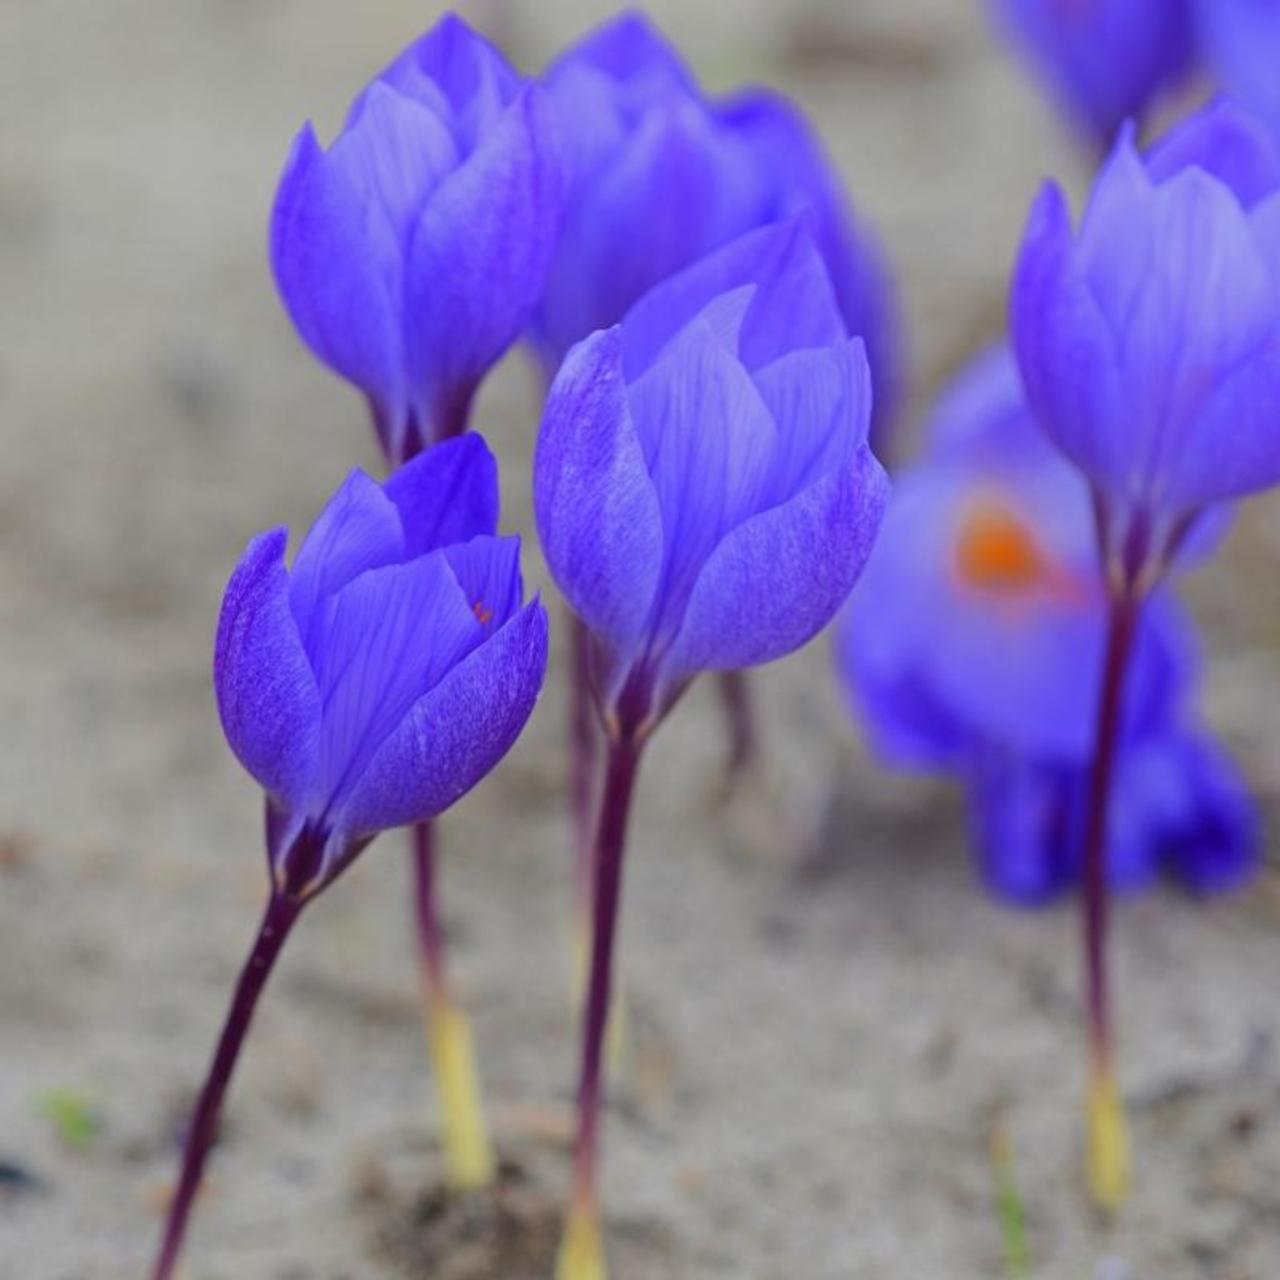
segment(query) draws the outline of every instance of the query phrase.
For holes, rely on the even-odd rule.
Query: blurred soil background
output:
[[[201,1078],[265,890],[258,793],[223,746],[209,687],[211,637],[223,583],[249,535],[281,521],[300,530],[351,464],[378,465],[361,403],[303,352],[274,296],[263,247],[270,198],[293,131],[309,115],[328,138],[357,86],[439,13],[435,4],[382,0],[0,0],[0,1172],[0,1280],[113,1280],[145,1274],[190,1095]],[[617,1280],[992,1280],[1004,1274],[989,1147],[996,1124],[1012,1142],[1028,1218],[1032,1280],[1275,1280],[1280,1271],[1280,883],[1272,871],[1246,894],[1204,907],[1162,891],[1120,909],[1116,935],[1124,1086],[1134,1110],[1139,1181],[1131,1209],[1110,1229],[1090,1218],[1078,1187],[1077,924],[1070,906],[1023,916],[989,905],[973,882],[960,807],[948,788],[880,773],[842,710],[823,641],[755,679],[768,748],[766,778],[721,807],[722,727],[707,687],[681,705],[643,775],[628,875],[623,945],[634,1049],[608,1122],[606,1183]],[[548,1275],[576,1051],[567,1002],[568,833],[562,803],[564,685],[557,661],[543,701],[517,750],[442,826],[454,979],[475,1015],[487,1096],[511,1178],[500,1211],[439,1209],[401,838],[385,836],[303,923],[267,995],[237,1079],[188,1256],[188,1280],[528,1280]],[[666,0],[651,7],[712,89],[763,80],[793,92],[814,116],[863,213],[879,227],[902,277],[913,369],[912,426],[944,375],[999,330],[1008,267],[1029,199],[1049,171],[1082,190],[1087,163],[988,31],[977,0]],[[1210,715],[1235,746],[1275,828],[1280,790],[1280,499],[1248,508],[1217,562],[1188,586],[1211,652]],[[517,352],[483,391],[475,419],[502,458],[506,527],[531,535],[527,473],[539,413],[537,379]],[[586,0],[463,4],[529,70],[610,9]],[[531,540],[530,577],[549,587]]]

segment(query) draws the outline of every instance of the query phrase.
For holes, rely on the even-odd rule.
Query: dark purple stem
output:
[[[1108,815],[1123,713],[1125,677],[1138,620],[1139,604],[1133,592],[1123,587],[1114,587],[1110,601],[1106,652],[1098,708],[1095,749],[1091,767],[1083,868],[1083,933],[1088,1024],[1095,1065],[1109,1062],[1112,1036],[1107,964],[1108,883],[1107,870]]]
[[[583,623],[571,611],[567,612],[571,667],[570,672],[569,721],[571,761],[569,778],[575,880],[576,904],[584,915],[588,915],[592,888],[593,828],[598,768],[598,724],[591,686],[589,633]]]
[[[273,891],[250,956],[242,971],[218,1045],[188,1130],[179,1182],[170,1205],[161,1248],[152,1274],[153,1280],[169,1280],[177,1262],[206,1159],[214,1139],[222,1103],[257,1002],[283,946],[303,906],[303,899]]]
[[[726,771],[726,777],[730,784],[735,783],[758,758],[758,741],[752,695],[746,674],[742,671],[724,671],[719,675],[719,691],[726,718],[729,737],[729,753]]]
[[[445,944],[437,906],[433,824],[430,820],[414,825],[411,833],[416,927],[419,949],[428,996],[444,994],[446,981]],[[428,439],[417,416],[411,413],[403,426],[398,451],[392,448],[393,436],[385,416],[374,406],[375,425],[391,470],[410,461],[430,445],[466,432],[472,395],[469,388],[450,402],[435,424],[433,436]]]
[[[409,409],[403,419],[398,420],[373,401],[369,403],[375,430],[389,469],[394,470],[436,443],[462,434],[467,430],[474,388],[462,388],[446,403],[438,407],[435,417],[426,422],[415,412]]]
[[[433,821],[428,820],[414,825],[411,834],[415,885],[414,900],[418,942],[424,975],[429,990],[438,994],[444,992],[446,985],[445,943],[440,922],[436,891],[436,876]]]
[[[603,1050],[611,1000],[613,956],[622,880],[624,850],[629,810],[639,763],[640,745],[633,734],[626,733],[610,743],[593,860],[594,880],[592,942],[587,999],[583,1015],[582,1059],[578,1091],[579,1126],[574,1155],[575,1193],[593,1198],[598,1164]]]

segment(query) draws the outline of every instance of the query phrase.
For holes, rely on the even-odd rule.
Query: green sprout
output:
[[[102,1123],[100,1113],[87,1096],[73,1087],[65,1086],[47,1091],[36,1100],[39,1113],[51,1123],[60,1141],[73,1150],[82,1151],[88,1148],[101,1133]]]

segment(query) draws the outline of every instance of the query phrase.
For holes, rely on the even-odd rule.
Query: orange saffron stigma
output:
[[[1018,515],[998,502],[985,500],[974,505],[966,514],[960,529],[956,552],[957,569],[963,581],[973,585],[999,590],[1015,590],[1029,586],[1044,577],[1047,568],[1033,532]]]
[[[472,607],[473,614],[482,625],[486,625],[493,619],[493,612],[484,605],[483,601],[476,601]]]

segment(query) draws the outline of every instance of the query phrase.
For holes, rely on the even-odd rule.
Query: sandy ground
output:
[[[263,256],[265,214],[289,136],[306,114],[331,130],[353,88],[437,10],[390,0],[0,0],[0,624],[0,1280],[111,1280],[144,1274],[184,1107],[199,1079],[264,891],[257,794],[222,745],[209,691],[209,641],[224,578],[250,533],[284,519],[299,528],[350,464],[376,462],[357,399],[303,354],[274,299]],[[1004,1117],[1028,1209],[1034,1280],[1273,1280],[1280,1272],[1280,891],[1274,882],[1205,909],[1161,893],[1122,908],[1117,924],[1125,1089],[1134,1106],[1140,1178],[1132,1209],[1109,1231],[1089,1218],[1078,1191],[1075,917],[1068,908],[1027,917],[990,906],[971,884],[956,801],[946,790],[877,773],[833,696],[825,644],[758,677],[768,729],[768,783],[724,811],[713,800],[721,756],[716,706],[705,689],[680,708],[643,777],[627,889],[624,958],[634,1006],[634,1065],[609,1118],[606,1184],[619,1280],[990,1280],[1002,1274],[988,1143],[994,1117]],[[304,922],[267,997],[232,1097],[214,1179],[190,1242],[189,1280],[386,1280],[466,1275],[467,1215],[430,1235],[422,1202],[436,1176],[399,838],[386,836]],[[964,0],[883,0],[830,7],[676,0],[655,7],[714,86],[761,78],[791,88],[811,110],[903,271],[919,411],[938,378],[999,325],[1007,265],[1028,199],[1046,170],[1080,178],[1083,166]],[[559,796],[563,688],[556,674],[524,739],[495,777],[448,818],[446,884],[455,974],[476,1018],[487,1090],[503,1148],[523,1171],[521,1212],[543,1238],[568,1170],[558,1142],[574,1066],[565,986],[566,827]],[[1215,655],[1210,704],[1275,818],[1280,785],[1280,613],[1275,590],[1280,504],[1258,502],[1192,593]],[[526,474],[537,414],[534,378],[517,357],[486,388],[477,418],[503,456],[509,527],[530,531]],[[531,68],[606,8],[589,2],[529,1],[469,13],[507,24],[513,50]],[[85,1101],[98,1129],[69,1147],[45,1113],[55,1090]]]

